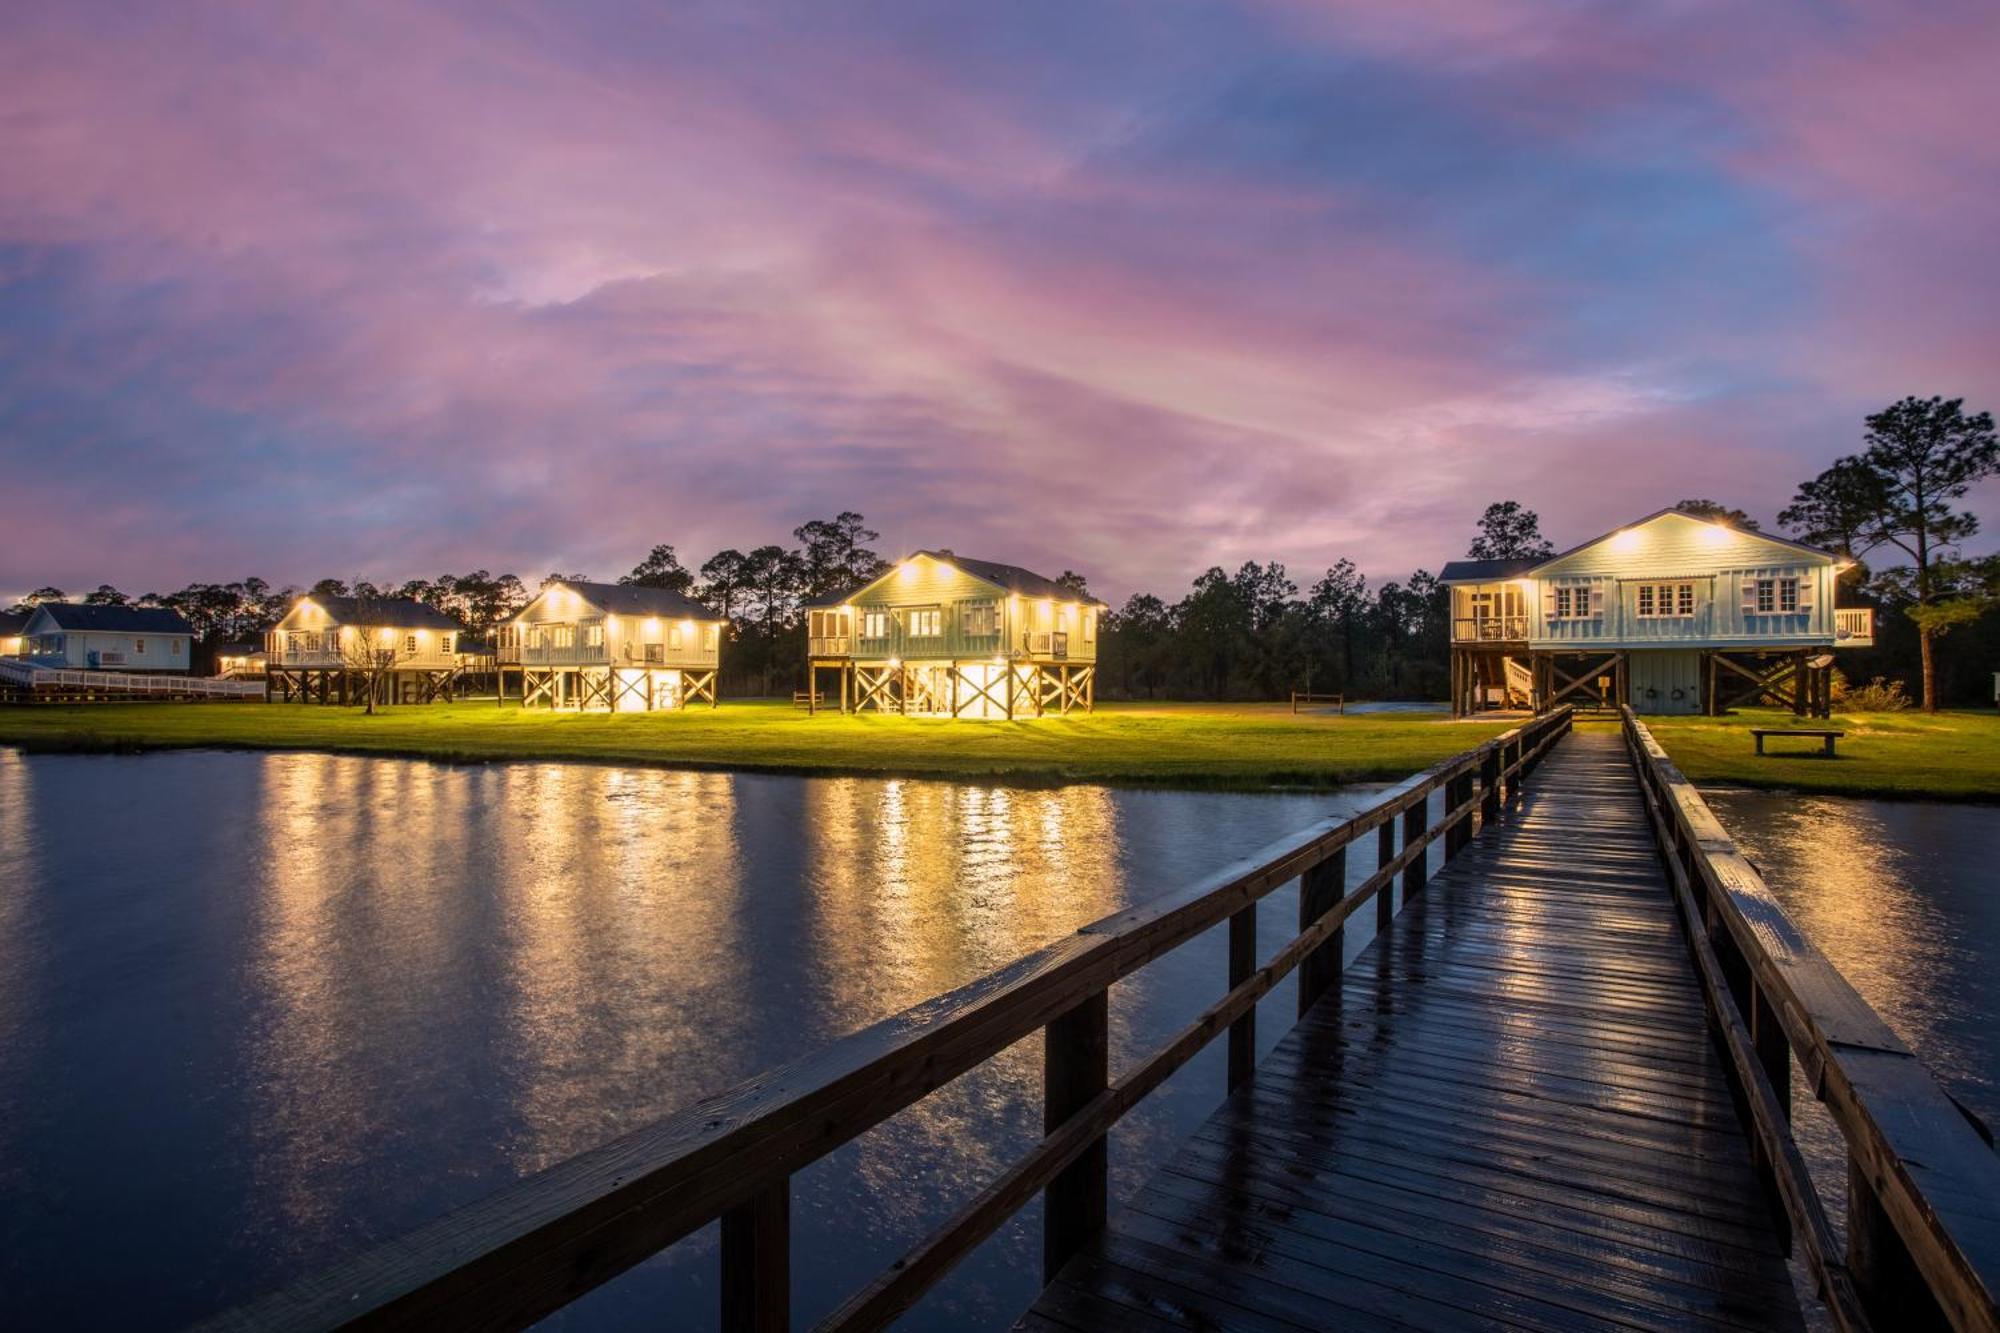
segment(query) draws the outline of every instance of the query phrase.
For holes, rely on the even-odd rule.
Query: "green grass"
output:
[[[1406,776],[1506,729],[1508,723],[1455,723],[1436,714],[1292,715],[1286,705],[1108,705],[1089,715],[997,722],[805,713],[782,701],[727,702],[718,710],[607,715],[502,709],[491,703],[391,707],[371,717],[354,708],[250,704],[128,704],[0,709],[0,743],[47,751],[120,751],[159,748],[305,749],[434,758],[448,761],[569,760],[779,772],[947,777],[1038,784],[1072,782],[1250,789],[1278,785],[1323,788]]]
[[[1643,720],[1682,771],[1696,783],[1724,783],[1835,794],[2000,802],[2000,714],[1971,711],[1835,714],[1830,721],[1799,719],[1777,710],[1747,710],[1725,717],[1648,717]],[[1773,740],[1770,755],[1755,755],[1752,728],[1826,727],[1845,732],[1834,759],[1806,753],[1816,742]]]

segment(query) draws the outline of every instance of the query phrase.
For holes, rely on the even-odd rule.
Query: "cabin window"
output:
[[[681,650],[683,641],[682,629],[676,624],[669,631],[669,647],[675,651]]]
[[[180,640],[170,640],[170,656],[179,656],[181,647]]]
[[[702,637],[702,648],[707,651],[713,651],[717,648],[719,639],[719,625],[709,624],[704,627]]]
[[[1799,580],[1795,578],[1766,577],[1753,580],[1747,608],[1759,614],[1788,614],[1800,611],[1800,597]]]
[[[913,637],[936,637],[942,634],[942,612],[937,607],[912,611],[908,613],[909,632]]]
[[[418,651],[418,638],[416,634],[412,633],[405,636],[404,652],[408,655],[416,655]]]
[[[575,640],[574,626],[568,625],[558,625],[551,631],[545,632],[552,635],[553,645],[558,648],[570,648],[574,646]]]
[[[1694,585],[1690,582],[1679,583],[1641,584],[1637,586],[1637,617],[1642,618],[1685,618],[1694,615],[1695,600]]]
[[[453,650],[453,634],[446,633],[442,635],[440,640],[441,652],[449,655]]]
[[[644,648],[644,662],[656,664],[664,662],[664,650],[663,645],[656,643],[647,643]]]
[[[1095,617],[1095,610],[1087,610],[1083,613],[1082,628],[1082,636],[1085,643],[1094,641]]]
[[[603,647],[604,642],[604,626],[600,623],[592,623],[586,627],[586,645],[593,648]]]
[[[146,651],[144,638],[134,639],[134,652],[138,654],[142,654]]]
[[[963,610],[963,631],[968,637],[991,636],[999,633],[998,607],[993,601],[968,603]]]
[[[887,612],[871,610],[864,613],[862,617],[862,637],[871,638],[886,638],[889,634],[889,618]]]
[[[1558,585],[1553,590],[1553,605],[1552,618],[1561,620],[1587,619],[1593,615],[1592,602],[1592,590],[1586,585]]]

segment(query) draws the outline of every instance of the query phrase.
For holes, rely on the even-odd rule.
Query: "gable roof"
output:
[[[364,598],[307,594],[299,600],[309,601],[323,610],[335,625],[397,628],[415,628],[457,631],[458,623],[448,615],[413,598],[403,597]]]
[[[1524,575],[1543,562],[1534,556],[1516,558],[1449,561],[1443,567],[1438,578],[1444,583],[1501,581]]]
[[[17,635],[22,631],[31,617],[31,613],[22,613],[0,612],[0,635]]]
[[[54,625],[65,631],[178,635],[193,635],[192,627],[179,612],[167,607],[145,607],[126,605],[92,605],[64,602],[43,602],[29,616],[30,622],[45,612]]]
[[[1536,569],[1544,568],[1617,536],[1621,533],[1647,525],[1668,516],[1674,516],[1689,522],[1725,527],[1750,538],[1764,540],[1780,546],[1787,547],[1837,563],[1843,558],[1839,554],[1792,539],[1759,530],[1739,529],[1691,514],[1674,507],[1666,507],[1560,552],[1537,564]]]
[[[1019,566],[977,559],[942,550],[919,550],[896,562],[880,576],[845,591],[826,594],[806,600],[806,607],[822,607],[840,604],[890,577],[907,560],[922,557],[952,566],[1010,593],[1029,598],[1049,598],[1103,607],[1109,605],[1087,594],[1080,595],[1073,589]]]
[[[630,584],[612,584],[562,580],[548,586],[567,588],[608,613],[626,616],[656,616],[662,618],[719,621],[723,619],[719,614],[684,595],[669,590]]]

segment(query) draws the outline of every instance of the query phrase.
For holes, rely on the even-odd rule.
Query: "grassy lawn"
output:
[[[726,702],[721,709],[649,714],[562,714],[497,707],[491,702],[389,708],[370,718],[354,708],[249,704],[128,704],[0,709],[0,742],[38,750],[101,751],[175,747],[305,749],[426,757],[452,761],[557,759],[764,771],[952,777],[1040,784],[1071,781],[1249,789],[1274,785],[1321,787],[1400,778],[1505,730],[1510,723],[1454,723],[1438,714],[1292,715],[1286,705],[1102,705],[1094,714],[1007,723],[805,713],[784,702]]]
[[[1685,774],[1698,783],[1725,783],[1835,794],[2000,801],[2000,713],[1978,712],[1835,714],[1830,721],[1799,719],[1777,710],[1746,710],[1727,717],[1646,717],[1648,728]],[[1827,727],[1847,733],[1833,759],[1805,753],[1817,742],[1773,740],[1771,754],[1755,755],[1751,727],[1795,727]]]

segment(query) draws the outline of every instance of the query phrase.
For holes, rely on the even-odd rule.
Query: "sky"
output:
[[[0,9],[0,588],[170,590],[192,581],[427,577],[470,569],[616,577],[662,541],[689,558],[781,541],[803,520],[860,510],[891,554],[927,546],[1089,577],[1099,595],[1177,591],[1206,566],[1280,559],[1303,584],[1343,556],[1380,580],[1458,557],[1489,500],[1520,498],[1561,546],[1692,495],[1774,517],[1799,482],[1858,445],[1862,415],[1908,393],[2000,409],[2000,5],[1980,3],[1526,3],[1522,0],[1010,0],[1006,3],[193,3],[16,0]]]

